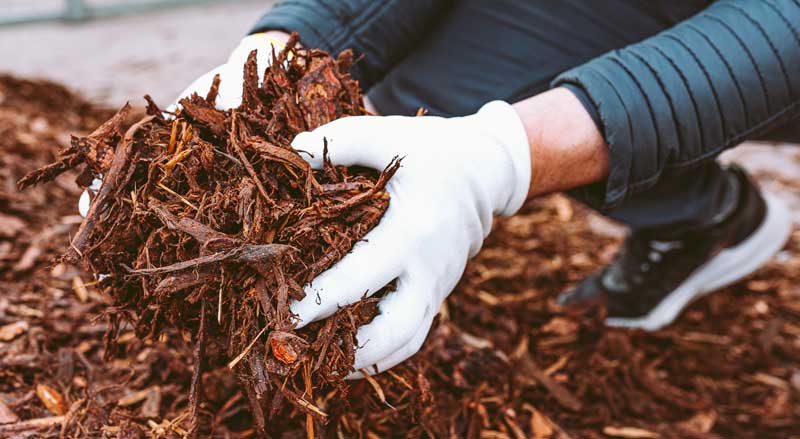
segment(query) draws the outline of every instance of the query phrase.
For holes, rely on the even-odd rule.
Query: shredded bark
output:
[[[57,162],[32,172],[19,181],[20,189],[52,180],[66,170],[83,165],[81,174],[104,180],[65,256],[67,262],[80,263],[97,277],[114,304],[106,316],[117,325],[132,324],[138,336],[148,340],[160,336],[170,326],[196,335],[190,402],[190,437],[198,435],[201,379],[200,370],[202,363],[228,364],[250,397],[251,410],[265,414],[254,419],[261,436],[268,436],[276,404],[289,403],[310,414],[308,422],[324,422],[323,411],[315,406],[313,389],[324,385],[340,389],[353,364],[357,329],[377,314],[375,306],[354,305],[339,311],[338,325],[320,324],[295,332],[295,319],[289,308],[290,300],[304,298],[302,286],[343,257],[379,220],[389,203],[384,187],[400,165],[395,159],[380,173],[333,166],[325,159],[325,169],[314,171],[290,144],[295,135],[344,116],[363,114],[360,92],[348,73],[351,56],[345,53],[338,62],[322,51],[300,49],[295,35],[265,73],[263,83],[259,85],[255,51],[251,53],[244,68],[243,101],[240,107],[223,112],[214,106],[220,79],[216,77],[207,97],[195,94],[180,101],[180,110],[167,118],[151,99],[147,99],[148,116],[123,131],[131,107],[127,105],[87,137],[74,137]],[[276,103],[299,102],[296,110],[276,113]],[[209,338],[225,348],[224,352],[208,353],[204,345]],[[304,364],[326,365],[310,369],[310,388],[301,375]],[[117,339],[110,337],[109,353]],[[344,190],[324,190],[333,186]]]

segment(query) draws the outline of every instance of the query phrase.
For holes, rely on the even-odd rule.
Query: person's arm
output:
[[[594,207],[608,211],[618,206],[630,195],[647,190],[655,184],[663,172],[673,167],[690,165],[714,158],[723,150],[800,116],[800,0],[719,0],[698,14],[668,30],[641,42],[609,53],[560,75],[552,85],[569,87],[596,116],[596,122],[608,146],[609,156],[608,177],[572,192]]]
[[[352,49],[361,59],[352,68],[353,77],[359,80],[362,89],[367,90],[384,76],[386,72],[403,59],[452,5],[455,0],[286,0],[278,3],[263,16],[252,29],[251,34],[272,30],[299,33],[302,42],[306,47],[322,49],[335,55],[345,49]]]
[[[570,189],[598,181],[606,177],[608,170],[608,147],[595,122],[576,96],[566,88],[558,87],[512,105],[525,128],[529,144],[531,160],[531,175],[528,196],[531,197]]]
[[[342,119],[295,138],[294,147],[313,153],[312,166],[320,166],[324,138],[328,140],[333,163],[381,168],[396,154],[404,157],[403,166],[389,184],[390,207],[383,219],[352,252],[306,287],[308,298],[291,305],[302,324],[325,317],[398,278],[398,288],[381,300],[381,314],[358,332],[357,368],[376,366],[370,372],[385,370],[417,352],[442,301],[457,284],[468,258],[477,252],[490,229],[493,215],[513,215],[527,197],[570,188],[595,207],[611,210],[631,194],[649,188],[667,168],[713,159],[721,150],[800,114],[800,2],[796,0],[731,0],[719,2],[672,29],[637,44],[610,53],[557,77],[552,90],[510,106],[503,102],[488,103],[476,114],[462,118],[414,117],[353,117]]]
[[[608,147],[591,115],[574,94],[564,87],[558,87],[549,91],[521,101],[513,105],[523,124],[530,143],[530,154],[538,159],[531,162],[531,177],[529,197],[570,189],[598,181],[608,174]],[[262,33],[250,35],[251,43],[242,45],[242,55],[246,57],[252,47],[269,44],[284,43],[290,35],[282,31],[273,30]],[[569,175],[563,175],[562,169],[571,169]]]

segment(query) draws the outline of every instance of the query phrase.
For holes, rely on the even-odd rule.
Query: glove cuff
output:
[[[526,200],[528,195],[531,177],[531,160],[529,142],[525,128],[517,113],[509,103],[497,100],[485,104],[473,117],[479,119],[487,134],[494,138],[505,156],[507,165],[501,172],[505,173],[502,184],[498,188],[502,193],[496,198],[497,202],[493,213],[505,216],[513,215],[520,209]]]

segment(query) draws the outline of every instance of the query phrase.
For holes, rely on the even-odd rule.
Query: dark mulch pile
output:
[[[598,316],[566,314],[554,304],[555,294],[610,259],[620,238],[616,229],[560,195],[529,203],[516,217],[498,221],[482,252],[469,265],[460,285],[447,301],[420,354],[385,374],[340,386],[314,385],[302,396],[309,407],[285,404],[268,428],[275,437],[308,437],[308,418],[315,419],[317,437],[580,438],[749,438],[785,438],[800,433],[800,235],[797,231],[780,257],[747,281],[697,302],[671,328],[651,334],[602,327]],[[15,182],[31,170],[55,160],[56,151],[70,146],[69,133],[88,134],[112,114],[92,106],[55,84],[0,77],[0,290],[0,437],[183,437],[199,421],[200,435],[220,438],[257,437],[259,433],[244,388],[226,365],[213,361],[217,347],[207,351],[199,374],[195,362],[199,320],[180,329],[165,324],[151,337],[137,337],[137,321],[109,320],[109,313],[124,312],[114,291],[93,281],[92,276],[58,259],[78,232],[76,173],[67,172],[52,183],[19,193]],[[108,329],[117,337],[112,351],[103,339]],[[199,406],[192,405],[192,394],[200,398]],[[186,308],[204,307],[201,300]],[[212,328],[217,316],[205,322]],[[268,349],[263,337],[259,348]]]

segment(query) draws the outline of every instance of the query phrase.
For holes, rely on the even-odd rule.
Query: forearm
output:
[[[600,131],[587,111],[575,95],[565,88],[559,87],[526,99],[513,105],[523,124],[528,137],[531,156],[531,179],[528,197],[570,189],[598,181],[607,176],[609,165],[608,148]]]

